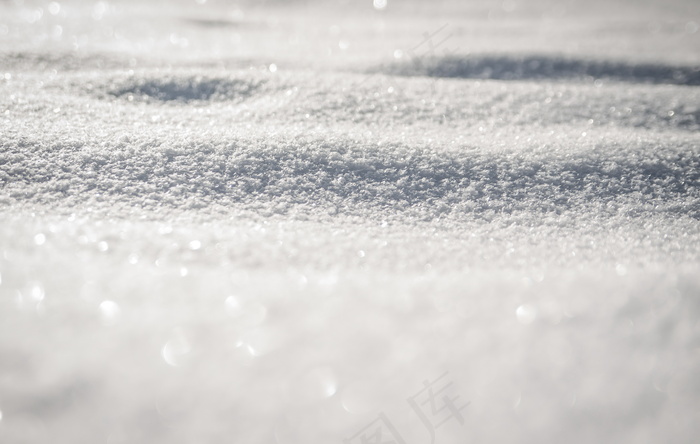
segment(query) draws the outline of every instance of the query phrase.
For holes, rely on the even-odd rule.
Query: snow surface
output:
[[[406,444],[431,442],[430,431],[406,400],[446,372],[464,421],[453,418],[435,431],[434,443],[620,443],[696,443],[700,426],[700,5],[695,1],[390,1],[280,1],[228,3],[223,0],[124,2],[6,0],[0,3],[0,443],[304,443],[363,442],[354,436],[383,412]]]

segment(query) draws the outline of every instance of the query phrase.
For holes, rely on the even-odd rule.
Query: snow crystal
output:
[[[382,10],[386,8],[388,3],[387,0],[373,0],[373,4],[374,8],[378,10]]]
[[[34,236],[34,241],[36,245],[43,245],[46,241],[46,237],[43,233],[39,233]]]
[[[530,324],[536,319],[537,313],[536,308],[528,304],[524,304],[519,306],[516,311],[516,314],[519,322],[523,324]]]
[[[103,322],[108,325],[115,323],[120,314],[120,307],[115,301],[106,300],[101,302],[99,306]]]

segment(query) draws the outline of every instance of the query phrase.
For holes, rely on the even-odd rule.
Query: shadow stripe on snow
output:
[[[167,76],[130,78],[108,88],[108,94],[117,97],[126,98],[130,101],[182,102],[187,103],[195,101],[242,101],[252,96],[267,82],[263,79],[245,78],[226,78],[199,76],[165,75]]]
[[[393,64],[379,70],[393,75],[502,80],[570,80],[605,79],[631,83],[671,84],[693,86],[700,86],[700,66],[679,66],[647,63],[632,63],[610,60],[591,60],[541,55],[474,55],[461,57],[456,56],[416,58],[409,62]]]
[[[626,149],[611,145],[574,153],[559,150],[489,153],[466,147],[459,151],[444,151],[395,145],[377,146],[350,141],[294,140],[266,141],[192,141],[188,143],[166,143],[158,140],[124,141],[99,147],[81,142],[57,144],[26,140],[22,141],[2,140],[0,147],[0,189],[5,198],[49,203],[66,200],[79,203],[96,195],[128,204],[179,207],[205,206],[209,204],[259,204],[264,202],[285,205],[327,206],[351,212],[357,209],[390,209],[431,215],[451,212],[468,213],[490,210],[501,212],[523,211],[560,211],[582,206],[624,202],[636,211],[656,211],[680,213],[696,218],[700,216],[700,152],[692,147],[659,147],[651,143]]]

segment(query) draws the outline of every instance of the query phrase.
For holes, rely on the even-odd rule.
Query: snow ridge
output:
[[[46,203],[68,201],[76,204],[96,197],[139,205],[165,205],[175,208],[221,204],[258,205],[263,202],[273,204],[282,212],[289,206],[328,207],[340,212],[351,213],[364,209],[384,209],[432,217],[446,213],[479,215],[485,211],[506,212],[521,211],[538,212],[561,211],[589,205],[628,204],[638,214],[648,211],[684,214],[696,218],[700,217],[700,153],[690,145],[676,144],[661,147],[650,143],[628,146],[599,143],[574,153],[561,151],[555,146],[491,152],[468,146],[452,149],[396,143],[380,145],[340,138],[331,142],[311,137],[260,139],[203,138],[186,141],[170,138],[160,139],[123,137],[97,147],[86,141],[65,142],[36,139],[1,140],[0,171],[5,199]]]

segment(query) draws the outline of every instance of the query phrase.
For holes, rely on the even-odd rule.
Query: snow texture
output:
[[[700,430],[700,8],[695,1],[412,1],[202,1],[106,2],[12,0],[0,3],[0,443],[357,443],[358,434],[382,413],[391,423],[381,442],[456,444],[466,442],[695,443]],[[448,371],[449,395],[463,408],[459,418],[426,411],[430,425],[406,401]]]

